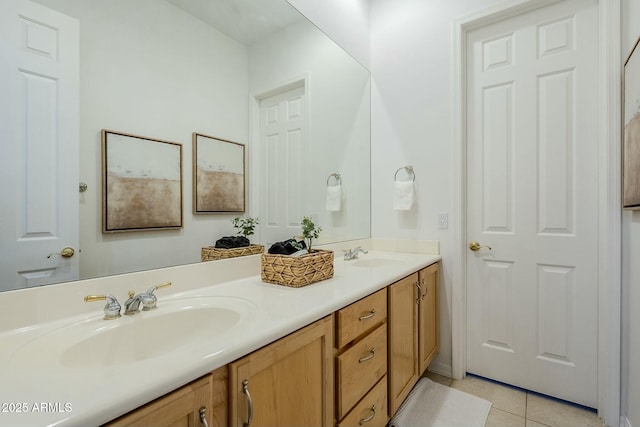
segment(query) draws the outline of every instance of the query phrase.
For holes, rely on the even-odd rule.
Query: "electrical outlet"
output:
[[[440,213],[439,214],[439,228],[442,229],[448,229],[448,213],[446,212],[442,212]]]

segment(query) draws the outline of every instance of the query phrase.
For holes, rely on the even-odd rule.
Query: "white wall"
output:
[[[372,0],[371,11],[372,126],[372,237],[382,239],[427,240],[439,240],[443,264],[442,281],[440,291],[440,328],[441,350],[432,367],[441,372],[451,371],[451,270],[452,234],[450,229],[438,230],[438,213],[452,211],[453,173],[452,138],[452,27],[454,20],[499,2],[495,0],[436,0],[432,1],[410,0]],[[394,211],[392,206],[394,175],[397,168],[411,164],[415,171],[417,187],[417,206],[413,211],[405,212]],[[456,220],[449,215],[449,223]]]
[[[201,21],[169,3],[152,0],[89,2],[82,0],[39,0],[43,4],[79,19],[81,23],[80,140],[80,179],[88,184],[88,190],[80,196],[81,278],[196,262],[200,261],[200,247],[211,245],[220,237],[234,233],[230,219],[237,215],[192,215],[192,131],[244,143],[248,143],[248,54],[245,46],[223,35]],[[101,148],[100,131],[104,128],[183,144],[183,205],[184,227],[180,230],[168,230],[102,234]]]
[[[622,230],[622,251],[623,255],[622,270],[623,279],[622,288],[622,302],[623,306],[622,325],[622,393],[621,412],[626,418],[627,425],[636,427],[640,426],[640,363],[640,297],[640,265],[638,261],[640,257],[640,211],[628,211],[623,213]],[[622,0],[622,57],[625,61],[636,41],[640,36],[640,3],[636,0]]]

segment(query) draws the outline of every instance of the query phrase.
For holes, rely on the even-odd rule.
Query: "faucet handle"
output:
[[[84,302],[90,302],[107,300],[107,303],[104,308],[104,320],[111,320],[119,318],[121,316],[120,312],[121,306],[115,297],[107,294],[108,295],[89,295],[84,297]]]
[[[141,302],[143,306],[142,311],[148,311],[153,310],[157,308],[157,298],[154,292],[159,289],[166,287],[171,286],[172,283],[168,281],[169,282],[164,282],[158,285],[152,286],[142,297]]]

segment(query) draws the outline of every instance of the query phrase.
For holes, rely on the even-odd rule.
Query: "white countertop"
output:
[[[166,299],[158,292],[158,310],[135,316],[161,313],[163,302],[168,305],[174,298],[217,296],[243,299],[252,305],[252,310],[232,329],[215,340],[188,344],[182,348],[139,361],[104,367],[68,367],[61,364],[45,350],[26,354],[23,347],[38,338],[80,321],[109,324],[113,322],[133,321],[126,317],[112,321],[102,320],[102,311],[95,311],[89,316],[84,314],[0,333],[0,426],[90,426],[105,423],[319,319],[386,286],[420,269],[440,260],[440,255],[433,255],[371,251],[366,255],[361,255],[359,260],[402,259],[399,263],[381,263],[375,266],[356,266],[353,261],[334,260],[334,278],[299,288],[291,288],[262,282],[258,275],[169,295]]]

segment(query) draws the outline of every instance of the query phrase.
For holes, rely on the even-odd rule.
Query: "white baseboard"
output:
[[[434,361],[429,365],[428,370],[430,372],[444,376],[449,378],[453,378],[452,373],[452,368],[450,364],[446,364],[441,362]]]

